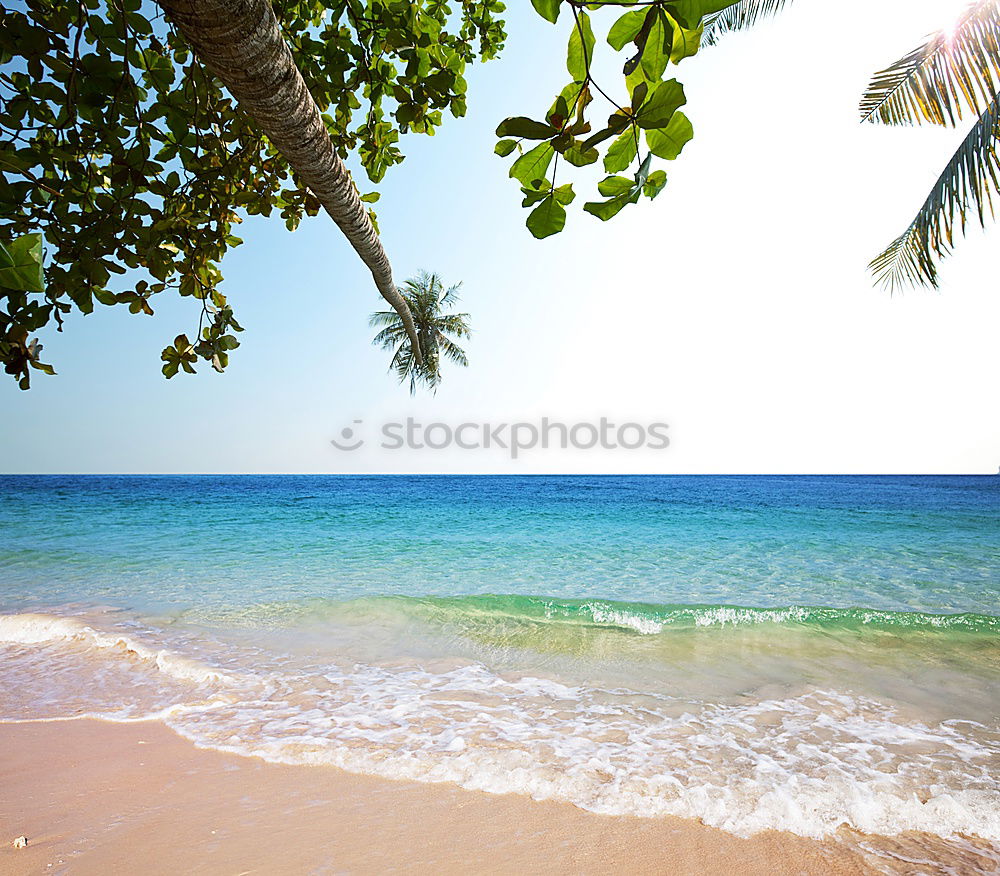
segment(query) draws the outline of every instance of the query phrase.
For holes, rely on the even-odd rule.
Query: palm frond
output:
[[[891,289],[904,284],[938,286],[936,260],[948,254],[953,246],[956,222],[963,234],[970,213],[984,226],[986,212],[993,216],[992,193],[1000,194],[1000,159],[997,148],[1000,137],[1000,95],[996,95],[946,166],[914,219],[906,230],[869,264],[878,283]]]
[[[394,371],[400,383],[405,382],[409,377],[410,385],[410,394],[414,395],[416,390],[417,376],[413,357],[407,340],[407,342],[400,345],[396,351],[390,363],[390,371]]]
[[[764,19],[776,15],[792,0],[739,0],[735,4],[705,17],[703,31],[700,46],[715,46],[725,34],[735,31],[748,29]]]
[[[933,33],[922,46],[875,74],[860,102],[861,120],[889,124],[933,124],[954,126],[961,115],[963,104],[976,114],[981,115],[1000,89],[1000,0],[977,0],[962,15],[953,30]]]
[[[416,298],[427,297],[431,296],[436,298],[436,288],[440,286],[440,279],[437,274],[421,270],[415,278],[410,278],[405,281],[403,290],[403,294]]]
[[[398,324],[402,325],[402,320],[398,313],[394,311],[380,311],[371,314],[369,320],[369,326],[374,327]]]
[[[468,367],[468,360],[465,352],[449,339],[442,334],[438,340],[438,344],[448,359],[463,367]]]
[[[405,375],[409,371],[412,366],[412,356],[407,346],[403,344],[396,349],[390,363],[390,369],[395,369],[399,373]]]
[[[435,319],[434,323],[438,330],[450,333],[458,337],[471,337],[471,330],[468,324],[469,313],[457,313],[455,314],[448,314]]]
[[[449,287],[440,300],[442,306],[450,305],[456,303],[459,299],[459,292],[463,283],[459,283],[451,287]]]
[[[402,323],[398,326],[391,326],[383,330],[376,334],[372,341],[373,345],[379,346],[386,349],[398,343],[407,334]]]

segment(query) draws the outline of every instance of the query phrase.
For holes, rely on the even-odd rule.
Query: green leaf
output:
[[[691,29],[696,28],[703,17],[734,5],[738,0],[676,0],[667,6],[674,18],[685,27]]]
[[[535,189],[539,188],[538,182],[544,181],[547,169],[555,153],[551,143],[545,142],[538,145],[521,156],[515,161],[509,172],[509,176],[521,182],[524,187]]]
[[[498,155],[503,156],[507,156],[515,149],[517,144],[515,140],[509,139],[501,140],[496,144],[494,152]]]
[[[52,365],[39,362],[35,360],[30,360],[29,363],[31,367],[49,375],[55,375],[56,373]],[[37,349],[41,350],[41,344]]]
[[[631,92],[630,108],[634,114],[639,109],[645,101],[649,91],[649,84],[645,81],[638,81],[635,85]]]
[[[599,154],[596,148],[592,147],[584,148],[584,144],[579,141],[574,140],[572,144],[562,153],[567,162],[576,167],[583,167],[594,163],[598,160]]]
[[[380,192],[371,192],[360,196],[360,200],[365,203],[376,203],[380,198]]]
[[[572,136],[564,132],[551,139],[550,141],[555,151],[560,154],[564,152],[573,144],[574,140]]]
[[[515,137],[536,140],[546,139],[556,134],[558,130],[551,125],[524,117],[511,117],[501,122],[496,131],[497,137]]]
[[[658,83],[636,115],[636,121],[639,126],[646,129],[662,128],[666,126],[677,109],[686,103],[686,99],[683,88],[674,78],[667,81]]]
[[[645,50],[648,38],[652,27],[660,13],[659,6],[649,6],[644,17],[640,28],[633,41],[636,47],[636,53],[628,59],[623,67],[623,71],[627,79],[635,73],[644,78],[644,74],[640,68],[640,61]]]
[[[537,205],[525,221],[529,230],[535,238],[540,239],[550,236],[559,232],[564,228],[566,219],[566,211],[563,205],[558,201],[554,195],[550,195]]]
[[[672,26],[670,20],[658,9],[650,29],[641,55],[640,66],[643,73],[650,82],[655,82],[659,81],[669,61],[672,43]]]
[[[693,138],[693,128],[691,123],[683,113],[679,111],[674,113],[666,127],[646,130],[646,142],[653,154],[668,160],[676,159],[680,154],[685,144]]]
[[[580,11],[576,20],[569,40],[567,58],[567,69],[575,80],[586,80],[592,59],[595,39],[587,12]]]
[[[546,180],[543,185],[537,190],[526,188],[520,189],[525,196],[522,201],[522,207],[527,207],[535,205],[544,199],[550,196],[551,192],[550,186]]]
[[[552,107],[546,117],[547,122],[557,128],[561,128],[567,120],[569,113],[569,101],[564,95],[560,94],[556,99]]]
[[[649,174],[652,158],[652,153],[648,153],[646,157],[641,164],[640,167],[635,176],[635,183],[636,187],[641,187],[646,181]]]
[[[631,123],[630,117],[626,114],[617,111],[608,118],[608,127],[592,135],[584,142],[583,146],[585,149],[595,146],[604,141],[620,133],[625,129],[629,127]]]
[[[607,221],[618,213],[628,204],[637,203],[649,176],[649,168],[652,155],[648,155],[641,165],[633,180],[622,176],[610,176],[601,181],[598,186],[599,192],[610,200],[602,202],[589,202],[584,205],[584,210],[590,213],[603,221]]]
[[[642,187],[642,193],[651,199],[656,197],[662,190],[668,178],[664,170],[658,170],[650,173]]]
[[[617,173],[624,170],[635,160],[637,153],[636,133],[630,128],[620,135],[607,150],[604,160],[604,168],[609,173]]]
[[[565,206],[570,204],[575,198],[571,182],[558,187],[552,191],[554,198],[561,204]]]
[[[561,0],[532,0],[532,4],[538,14],[550,22],[555,24],[559,15],[561,4]]]
[[[704,27],[701,23],[696,28],[688,29],[677,23],[673,29],[670,56],[670,61],[675,64],[687,57],[695,56],[699,48]]]
[[[612,26],[607,36],[607,41],[616,51],[620,51],[627,44],[634,41],[642,27],[646,14],[646,9],[636,9],[624,13]]]
[[[587,212],[595,216],[603,221],[607,221],[612,218],[628,204],[637,202],[639,197],[639,191],[637,188],[632,195],[624,194],[602,202],[589,202],[585,203],[583,209]]]
[[[564,121],[568,121],[568,115],[575,110],[577,119],[581,119],[586,106],[591,102],[592,96],[584,81],[573,81],[563,88],[546,115],[547,120],[553,115],[562,116]]]
[[[598,192],[605,197],[615,197],[627,193],[631,193],[635,185],[634,180],[630,178],[621,176],[608,176],[598,184]]]
[[[43,270],[42,235],[36,232],[22,235],[5,245],[0,243],[0,285],[16,291],[45,292],[45,286]]]

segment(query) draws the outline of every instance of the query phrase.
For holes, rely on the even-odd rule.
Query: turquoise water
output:
[[[351,598],[376,594],[439,595],[506,593],[667,603],[729,603],[754,606],[825,605],[943,613],[1000,613],[1000,478],[518,477],[8,477],[0,481],[0,554],[4,583],[0,601],[107,599],[118,605],[143,608],[210,602],[227,606],[265,599]]]
[[[1000,477],[0,477],[0,719],[17,720],[94,715],[110,720],[162,720],[199,744],[282,762],[332,764],[356,771],[569,801],[601,813],[693,816],[743,836],[772,826],[818,837],[845,825],[885,835],[909,829],[1000,838]]]

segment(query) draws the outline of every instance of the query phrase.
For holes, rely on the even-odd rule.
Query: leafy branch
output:
[[[651,168],[653,156],[669,161],[677,158],[694,133],[690,122],[680,109],[686,102],[683,86],[674,79],[663,80],[667,67],[695,54],[700,44],[703,18],[731,5],[732,0],[649,0],[645,2],[583,2],[579,0],[532,0],[535,10],[548,21],[556,23],[563,7],[569,8],[573,20],[568,42],[566,67],[573,80],[563,88],[542,120],[521,116],[507,118],[497,127],[497,155],[518,154],[508,174],[520,183],[523,206],[532,208],[525,225],[536,238],[549,237],[565,228],[567,206],[575,200],[572,182],[558,185],[555,172],[560,156],[569,167],[586,167],[602,160],[606,175],[596,186],[601,199],[584,202],[583,210],[606,222],[628,205],[638,203],[641,197],[655,198],[666,185],[666,171]],[[596,41],[588,12],[610,7],[627,8],[609,27],[605,40],[616,53],[629,48],[622,70],[628,100],[617,101],[592,73]],[[601,121],[592,105],[595,93],[605,101],[609,115]],[[630,176],[621,174],[634,166]]]

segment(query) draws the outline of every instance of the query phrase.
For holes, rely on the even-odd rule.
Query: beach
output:
[[[376,872],[455,873],[665,873],[820,874],[907,873],[916,862],[933,861],[940,872],[989,872],[1000,864],[1000,852],[976,841],[952,841],[916,834],[880,841],[852,833],[820,842],[773,830],[746,840],[683,818],[649,819],[594,815],[564,803],[532,801],[518,795],[487,795],[446,786],[389,781],[328,768],[292,767],[196,748],[156,722],[117,724],[85,720],[0,725],[0,833],[6,841],[0,851],[0,872],[98,874],[116,872],[228,874]],[[13,849],[8,840],[22,833],[30,839],[26,849]]]
[[[1000,866],[1000,551],[995,537],[998,481],[988,478],[354,478],[321,477],[7,478],[0,499],[0,806],[6,843],[25,834],[27,849],[4,848],[3,866],[104,873],[139,861],[167,872],[542,872],[994,873]]]

